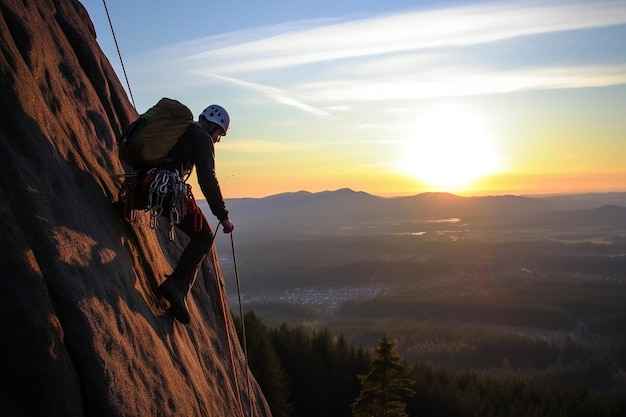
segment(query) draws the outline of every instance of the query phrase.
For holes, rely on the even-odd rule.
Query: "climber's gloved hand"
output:
[[[226,219],[220,220],[220,222],[223,228],[223,232],[226,233],[231,233],[234,229],[235,226],[234,225],[227,217]]]

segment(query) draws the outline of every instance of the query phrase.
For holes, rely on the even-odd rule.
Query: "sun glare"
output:
[[[498,171],[503,158],[494,151],[492,140],[489,133],[482,125],[479,118],[464,110],[449,107],[434,110],[416,121],[406,139],[401,164],[401,170],[418,180],[440,191],[455,191],[470,188],[472,183],[488,175]]]

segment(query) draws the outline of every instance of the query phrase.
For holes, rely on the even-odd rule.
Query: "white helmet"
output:
[[[214,123],[220,126],[224,131],[225,136],[230,126],[230,118],[228,112],[222,107],[218,105],[214,104],[207,107],[200,115],[205,117],[209,121]]]

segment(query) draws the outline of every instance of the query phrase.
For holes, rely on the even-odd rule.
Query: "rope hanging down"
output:
[[[227,309],[227,305],[228,305],[223,277],[218,273],[217,266],[214,262],[214,274],[219,295],[219,299],[222,311],[222,315],[224,322],[228,351],[231,364],[231,368],[233,375],[234,388],[238,401],[242,417],[251,416],[252,412],[250,391],[248,387],[249,406],[248,414],[245,413],[241,396],[241,392],[239,383],[239,379],[237,375],[237,368],[235,362],[235,357],[231,343],[231,335],[229,329],[229,325]],[[214,239],[220,226],[219,222],[215,230]],[[249,369],[246,369],[246,373],[248,377],[248,386],[249,388]],[[247,356],[246,354],[246,365],[247,363]],[[247,353],[247,346],[245,349]]]
[[[134,107],[136,107],[134,99],[132,93],[129,81],[127,76],[122,57],[111,20],[106,2],[106,0],[103,0],[104,7],[111,30],[114,41],[118,55],[120,60],[121,66],[126,82],[131,101]]]
[[[246,361],[246,365],[249,369],[249,363],[247,343],[245,322],[241,291],[240,283],[235,252],[233,233],[231,231],[230,235],[233,260],[237,287],[240,316],[241,323],[243,344],[244,350],[244,356]],[[247,387],[250,413],[252,413],[252,406],[251,385],[249,372],[250,371],[246,370],[247,382]]]

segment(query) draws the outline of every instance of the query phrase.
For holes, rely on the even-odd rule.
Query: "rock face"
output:
[[[97,44],[95,30],[83,6],[75,0],[0,0],[0,275],[0,342],[1,416],[270,416],[268,408],[255,380],[250,376],[225,300],[223,281],[215,253],[204,262],[190,300],[191,325],[179,325],[164,309],[156,290],[176,260],[186,236],[179,235],[174,245],[168,241],[166,230],[153,231],[142,212],[134,224],[124,223],[114,205],[120,184],[114,175],[125,172],[118,159],[115,138],[136,115],[116,75]]]

